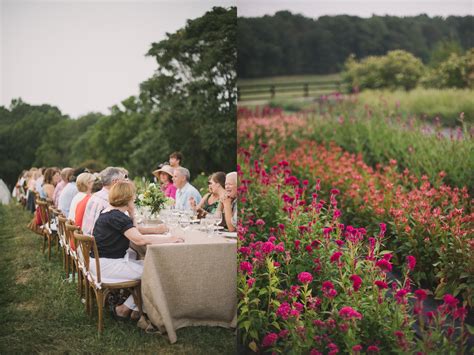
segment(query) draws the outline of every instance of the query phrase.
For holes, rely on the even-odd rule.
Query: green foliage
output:
[[[41,146],[43,138],[48,132],[49,128],[68,120],[67,116],[62,115],[58,108],[48,105],[33,106],[23,102],[20,98],[11,102],[10,108],[0,107],[0,155],[2,158],[2,163],[0,166],[0,177],[11,187],[16,181],[22,170],[30,168],[35,162],[36,158],[36,150]]]
[[[471,127],[474,123],[474,108],[473,91],[466,89],[428,89],[418,88],[408,92],[401,90],[396,91],[380,90],[367,90],[359,94],[358,99],[361,106],[366,104],[383,112],[388,115],[402,114],[406,116],[411,115],[415,115],[427,122],[436,123],[435,118],[438,117],[441,125],[451,127],[459,126],[460,122],[460,113],[464,111],[464,121]]]
[[[434,68],[438,67],[440,64],[449,58],[452,53],[456,54],[460,57],[463,53],[461,45],[456,41],[442,41],[435,45],[434,49],[431,53],[429,61],[429,65]]]
[[[421,82],[423,86],[427,87],[442,88],[474,88],[474,48],[472,48],[464,55],[460,55],[456,53],[453,53],[436,68],[430,70]]]
[[[345,64],[345,70],[342,75],[344,82],[348,85],[349,89],[353,88],[364,89],[376,89],[385,88],[392,89],[402,88],[406,90],[413,89],[417,84],[424,71],[424,66],[420,60],[408,52],[401,50],[390,51],[384,56],[370,56],[358,62],[354,56],[350,56]]]
[[[411,53],[426,63],[432,59],[441,55],[438,43],[458,43],[463,50],[467,50],[471,47],[474,36],[474,16],[459,17],[453,16],[446,18],[423,15],[412,17],[374,16],[367,18],[343,15],[335,16],[321,16],[316,20],[286,11],[280,11],[271,16],[238,19],[238,47],[239,59],[237,65],[238,78],[253,78],[283,75],[314,74],[325,74],[340,72],[346,59],[353,52],[357,58],[382,55],[389,51],[402,49]],[[437,53],[432,55],[433,50]]]

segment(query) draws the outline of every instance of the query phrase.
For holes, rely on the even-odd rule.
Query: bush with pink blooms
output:
[[[468,309],[456,298],[448,294],[438,310],[427,314],[423,302],[429,292],[422,289],[415,290],[411,279],[417,262],[413,254],[402,259],[403,278],[399,281],[389,279],[388,272],[392,269],[393,253],[385,249],[387,226],[381,222],[377,233],[368,233],[372,228],[342,224],[342,210],[338,207],[339,189],[333,189],[327,202],[322,199],[309,183],[294,176],[292,170],[294,161],[281,160],[269,169],[265,162],[272,160],[267,143],[245,145],[245,141],[241,139],[239,157],[239,202],[238,251],[239,273],[238,290],[239,296],[238,315],[239,341],[248,349],[255,352],[328,354],[345,353],[460,353],[468,334],[464,322]],[[416,337],[413,325],[417,321],[420,331]]]

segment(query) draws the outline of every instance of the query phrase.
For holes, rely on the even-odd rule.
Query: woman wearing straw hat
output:
[[[176,200],[176,193],[177,189],[174,185],[172,180],[174,169],[169,165],[164,165],[159,169],[153,171],[153,175],[157,177],[160,182],[162,192],[164,193],[166,197],[170,197]]]

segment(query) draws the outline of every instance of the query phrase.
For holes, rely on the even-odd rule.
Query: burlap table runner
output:
[[[149,245],[146,251],[142,281],[142,293],[144,309],[152,323],[161,330],[166,330],[171,344],[177,341],[176,330],[183,327],[192,326],[209,326],[236,327],[237,298],[236,293],[237,264],[236,259],[237,245],[235,240],[231,240],[220,237],[208,238],[205,234],[195,230],[191,230],[184,233],[185,243],[177,244]],[[182,230],[179,234],[184,235]]]

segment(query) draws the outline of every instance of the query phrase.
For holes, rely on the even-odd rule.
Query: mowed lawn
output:
[[[215,327],[191,327],[178,330],[178,342],[171,345],[166,336],[155,334],[147,334],[130,321],[126,322],[117,322],[105,311],[104,333],[99,338],[97,332],[97,318],[95,308],[93,317],[89,318],[76,290],[77,284],[66,282],[60,255],[55,248],[51,261],[41,252],[42,238],[28,230],[26,226],[32,216],[17,205],[0,206],[0,353],[104,353],[129,353],[184,354],[232,354],[236,352],[236,338],[232,330]]]

